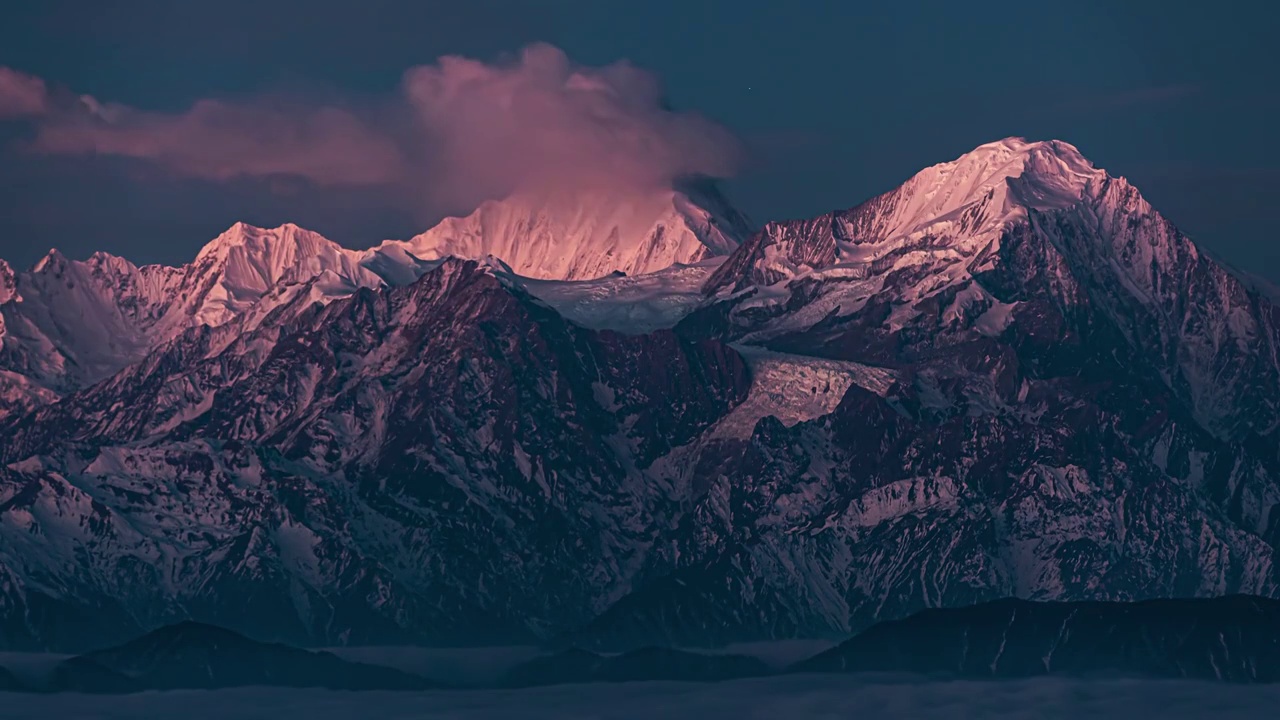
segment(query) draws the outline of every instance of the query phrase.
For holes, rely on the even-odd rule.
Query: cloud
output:
[[[141,159],[160,164],[181,175],[216,181],[245,177],[297,176],[322,185],[363,185],[393,182],[401,175],[401,157],[396,144],[347,110],[331,107],[288,107],[265,102],[241,104],[203,99],[181,114],[149,113],[118,105],[103,105],[90,98],[82,98],[81,112],[65,114],[42,124],[33,146],[38,152],[67,155],[107,155]]]
[[[492,64],[453,55],[406,71],[397,94],[368,107],[303,104],[268,97],[200,100],[179,114],[152,112],[82,96],[78,101],[51,103],[43,80],[0,68],[0,116],[25,117],[37,127],[30,151],[51,155],[127,157],[155,164],[179,175],[215,181],[249,178],[297,177],[320,186],[387,186],[408,202],[427,206],[427,210],[467,211],[482,201],[520,190],[629,189],[662,186],[685,174],[728,176],[736,166],[739,145],[727,130],[699,115],[668,109],[658,78],[623,61],[595,69],[574,64],[557,48],[541,43],[527,47],[515,58]]]
[[[594,69],[573,64],[560,49],[542,43],[526,48],[515,62],[488,64],[459,57],[443,57],[434,65],[411,69],[404,77],[404,92],[415,110],[428,144],[428,189],[439,201],[462,206],[520,189],[627,189],[668,185],[676,177],[692,174],[726,177],[734,172],[739,152],[737,141],[722,127],[694,113],[676,112],[666,107],[658,78],[625,62]]]
[[[44,82],[39,78],[25,74],[0,65],[0,119],[4,119],[37,116],[45,114],[48,104],[48,93]]]
[[[227,717],[271,718],[286,715],[321,720],[359,716],[412,717],[427,714],[460,720],[488,720],[516,717],[551,720],[568,717],[591,717],[606,720],[663,717],[679,720],[862,717],[920,720],[984,717],[1000,720],[1031,720],[1047,717],[1092,717],[1105,720],[1150,717],[1173,720],[1213,717],[1269,717],[1280,694],[1275,685],[1220,683],[1178,680],[1037,678],[1000,681],[937,680],[908,676],[792,674],[774,677],[716,683],[635,682],[553,686],[502,692],[456,689],[421,692],[347,692],[322,689],[242,688],[192,692],[152,692],[116,695],[69,693],[18,693],[4,695],[6,716],[17,718],[82,717],[124,718],[180,716],[194,720],[221,720]]]

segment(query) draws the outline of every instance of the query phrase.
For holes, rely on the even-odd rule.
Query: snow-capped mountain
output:
[[[616,272],[634,275],[658,271],[677,263],[689,264],[731,253],[747,236],[749,229],[745,218],[725,202],[712,185],[687,183],[683,189],[621,196],[606,191],[571,194],[522,194],[497,202],[487,202],[466,218],[451,218],[407,242],[407,251],[426,260],[450,256],[477,258],[491,255],[502,259],[516,274],[539,279],[582,280],[597,278]]]
[[[181,303],[168,311],[166,319],[184,329],[192,325],[220,326],[263,304],[264,299],[277,300],[284,287],[314,282],[328,297],[346,297],[361,287],[376,287],[383,284],[382,278],[361,265],[362,257],[317,234],[288,224],[270,231],[239,223],[203,247],[193,262],[184,268],[181,280],[177,284],[185,291]]]
[[[130,362],[140,359],[149,348],[147,332],[159,317],[174,276],[168,268],[138,268],[123,260],[100,252],[84,262],[70,260],[53,249],[27,273],[13,273],[6,264],[6,300],[0,306],[0,412],[27,409],[56,398],[58,394],[101,380]]]
[[[0,259],[0,415],[31,409],[69,391],[93,384],[128,366],[192,327],[226,328],[222,335],[231,338],[262,321],[280,307],[349,297],[356,289],[408,285],[448,256],[486,260],[510,272],[529,277],[591,279],[616,273],[645,273],[729,254],[747,234],[746,222],[710,183],[687,181],[677,190],[621,199],[607,194],[552,198],[525,195],[486,203],[468,218],[452,218],[410,241],[387,241],[369,250],[352,250],[290,223],[271,230],[238,223],[203,247],[192,262],[180,267],[137,266],[119,257],[97,252],[86,261],[70,260],[54,249],[29,272],[16,273]]]
[[[880,368],[895,378],[889,388],[855,381],[829,416],[788,427],[765,417],[746,444],[703,473],[722,479],[694,512],[704,521],[658,565],[688,565],[594,620],[590,635],[631,637],[679,626],[676,637],[747,618],[767,635],[801,632],[808,626],[857,628],[913,607],[959,604],[1009,595],[1049,599],[1093,599],[1278,592],[1273,550],[1280,536],[1275,438],[1276,306],[1207,258],[1150,207],[1128,183],[1093,167],[1071,145],[1008,139],[921,173],[901,187],[853,209],[806,221],[771,224],[719,267],[706,284],[708,303],[681,322],[680,332]]]
[[[743,339],[820,354],[850,354],[879,363],[903,362],[899,339],[923,331],[957,339],[979,335],[998,337],[1010,323],[1048,303],[1068,317],[1090,311],[1125,338],[1128,347],[1158,365],[1165,382],[1184,399],[1203,426],[1226,437],[1272,432],[1280,403],[1280,364],[1273,349],[1279,325],[1274,302],[1209,258],[1156,212],[1126,180],[1094,167],[1072,146],[1059,141],[1031,143],[1012,138],[983,146],[953,162],[926,169],[899,188],[853,208],[801,223],[771,223],[711,276],[705,290],[727,301],[721,307]]]
[[[724,260],[578,282],[527,279],[518,254],[473,261],[417,256],[411,241],[357,253],[326,245],[164,271],[120,267],[133,288],[121,302],[118,282],[86,285],[112,302],[103,320],[130,329],[165,327],[161,342],[148,338],[136,362],[0,420],[0,637],[7,646],[61,647],[100,643],[188,617],[294,642],[523,642],[561,638],[602,647],[840,635],[925,608],[1005,598],[1092,600],[1247,593],[1280,596],[1274,553],[1280,538],[1280,458],[1275,451],[1278,327],[1273,303],[1202,254],[1126,182],[1095,167],[1068,144],[1007,139],[930,169],[864,205],[805,221],[769,224]],[[27,323],[28,282],[20,273],[3,317]],[[222,243],[210,257],[229,257],[248,240]],[[164,322],[209,311],[217,321]]]
[[[1080,202],[1089,183],[1103,181],[1107,174],[1093,167],[1074,147],[1058,141],[1029,143],[1017,137],[981,146],[958,159],[923,170],[896,189],[848,211],[832,213],[810,221],[771,223],[708,282],[709,291],[726,286],[768,285],[809,272],[837,266],[867,265],[913,252],[920,253],[944,244],[935,241],[945,236],[949,241],[932,255],[972,255],[993,242],[1010,223],[1027,218],[1030,212],[1072,207]]]
[[[181,267],[136,266],[124,259],[100,252],[83,261],[71,260],[53,249],[27,273],[14,273],[5,266],[7,296],[0,306],[0,369],[7,381],[0,388],[0,411],[31,408],[62,394],[101,381],[195,326],[224,326],[250,310],[262,315],[303,284],[315,284],[327,298],[348,295],[357,287],[381,284],[380,278],[359,266],[358,256],[313,233],[288,225],[270,231],[238,223],[203,248],[192,263]]]
[[[528,616],[511,610],[529,600],[553,627],[571,624],[604,606],[616,591],[604,579],[636,562],[652,531],[639,521],[641,509],[670,502],[664,489],[632,473],[688,441],[746,394],[746,371],[737,355],[717,342],[682,341],[671,333],[624,335],[580,329],[475,263],[448,260],[410,286],[369,291],[304,311],[282,326],[265,323],[220,351],[210,352],[213,330],[197,327],[142,363],[6,429],[0,509],[8,592],[0,592],[11,642],[60,644],[51,632],[81,632],[61,605],[69,598],[93,598],[109,629],[122,635],[174,615],[192,614],[273,636],[351,641],[500,639],[535,635]],[[58,616],[57,627],[23,627],[34,612]],[[76,547],[87,548],[92,569],[75,569]],[[562,589],[524,597],[518,588],[542,587],[547,582]],[[618,512],[633,517],[628,526],[617,526]]]

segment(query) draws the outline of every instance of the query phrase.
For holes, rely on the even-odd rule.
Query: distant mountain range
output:
[[[100,251],[85,261],[70,260],[54,249],[25,274],[0,261],[0,413],[31,409],[67,392],[99,382],[197,327],[220,328],[225,334],[252,330],[269,317],[278,324],[288,317],[289,308],[347,298],[361,288],[379,289],[410,284],[448,257],[484,258],[524,277],[563,280],[588,279],[617,273],[642,274],[729,253],[749,234],[747,220],[731,208],[711,183],[689,180],[678,190],[624,198],[608,194],[575,197],[522,195],[483,205],[467,218],[451,218],[409,241],[388,241],[365,251],[350,250],[293,224],[265,230],[239,222],[205,246],[191,263],[180,267],[140,266]]]
[[[188,619],[262,638],[308,645],[550,643],[604,650],[847,635],[928,608],[960,607],[1008,597],[1069,602],[1280,594],[1274,554],[1280,539],[1280,328],[1274,301],[1200,251],[1122,179],[1095,167],[1069,144],[1008,138],[921,172],[896,189],[851,209],[747,232],[745,220],[705,183],[637,199],[512,197],[408,240],[353,252],[302,229],[234,226],[182,267],[138,266],[102,253],[80,262],[52,252],[27,273],[0,264],[0,648],[84,651]]]

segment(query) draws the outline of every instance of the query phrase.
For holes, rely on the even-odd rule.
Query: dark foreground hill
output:
[[[1013,678],[1046,675],[1126,675],[1265,683],[1280,681],[1280,601],[1246,596],[1232,596],[1213,599],[1158,600],[1133,603],[1103,602],[1037,602],[1009,599],[963,608],[927,610],[902,620],[880,623],[840,645],[791,668],[796,672],[905,672],[985,678]]]
[[[222,628],[188,621],[156,630],[122,645],[74,657],[56,666],[48,681],[48,691],[129,692],[142,690],[207,689],[254,686],[356,690],[421,690],[440,686],[435,683],[394,669],[343,660],[329,653],[304,650],[280,644],[259,642]]]
[[[5,668],[0,667],[0,692],[11,691],[20,691],[25,689],[24,685],[15,675]]]

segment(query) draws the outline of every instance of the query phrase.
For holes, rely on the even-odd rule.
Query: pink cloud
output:
[[[738,143],[727,130],[699,115],[672,111],[664,105],[660,83],[650,74],[623,61],[596,69],[573,64],[561,50],[546,44],[529,45],[514,62],[491,64],[454,56],[406,72],[404,90],[421,123],[432,157],[426,165],[429,193],[439,202],[463,207],[522,188],[622,188],[665,185],[680,175],[701,174],[722,177],[732,173],[738,161]]]
[[[83,98],[83,112],[60,115],[42,124],[33,148],[48,154],[122,156],[155,162],[183,175],[218,181],[242,177],[298,176],[322,185],[363,185],[393,182],[401,175],[401,157],[395,144],[346,110],[330,107],[308,108],[275,107],[268,103],[238,104],[214,100],[200,100],[182,114],[149,113],[118,105],[102,105],[89,98]]]
[[[43,80],[0,65],[0,119],[36,116],[45,113],[48,105],[48,93]]]
[[[697,114],[673,111],[665,105],[661,85],[653,75],[624,62],[593,68],[574,64],[557,48],[537,43],[509,61],[489,63],[453,56],[405,72],[400,92],[372,107],[338,107],[280,101],[270,96],[236,100],[201,99],[182,113],[159,113],[68,94],[51,103],[42,80],[10,71],[0,72],[0,113],[27,118],[37,130],[29,150],[50,155],[116,156],[140,159],[184,176],[220,181],[246,177],[293,177],[328,186],[386,186],[426,213],[467,211],[484,200],[523,190],[626,189],[665,185],[688,173],[725,177],[736,169],[739,143],[727,130]]]

